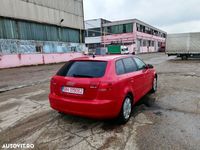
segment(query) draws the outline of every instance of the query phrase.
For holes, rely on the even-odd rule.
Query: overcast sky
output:
[[[107,19],[112,21],[117,20],[131,19],[136,18],[152,25],[170,33],[193,32],[200,32],[200,0],[84,0],[85,20],[89,19],[102,18]]]

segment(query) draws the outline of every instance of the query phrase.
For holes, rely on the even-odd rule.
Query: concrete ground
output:
[[[157,69],[159,77],[159,84],[158,93],[146,96],[142,99],[151,103],[150,108],[141,103],[136,106],[129,122],[125,125],[120,126],[108,121],[99,121],[67,115],[60,115],[49,107],[48,99],[49,87],[49,79],[63,64],[57,64],[53,65],[28,67],[0,70],[1,77],[0,82],[0,145],[11,143],[25,143],[34,144],[36,149],[40,150],[49,149],[69,149],[73,150],[92,149],[113,149],[115,150],[128,149],[132,150],[137,149],[145,150],[164,149],[180,150],[187,149],[196,150],[200,149],[200,60],[194,60],[182,61],[174,57],[169,58],[164,54],[146,54],[138,55],[148,63],[153,64]]]

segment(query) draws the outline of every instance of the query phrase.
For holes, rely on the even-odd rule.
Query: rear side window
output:
[[[123,59],[124,64],[126,73],[128,73],[132,72],[137,71],[137,67],[133,59],[131,58],[127,58]]]
[[[72,77],[83,78],[97,78],[102,77],[104,76],[107,64],[107,62],[101,61],[71,61],[67,63],[58,71],[57,75],[60,76]]]
[[[126,73],[125,72],[125,70],[122,60],[118,60],[116,63],[116,74],[119,75]]]

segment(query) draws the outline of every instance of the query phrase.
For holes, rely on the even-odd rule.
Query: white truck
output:
[[[172,56],[174,55],[178,57],[180,57],[184,60],[188,59],[190,57],[200,57],[200,33],[183,33],[179,34],[169,34],[167,35],[166,46],[166,54],[168,54],[168,56]]]

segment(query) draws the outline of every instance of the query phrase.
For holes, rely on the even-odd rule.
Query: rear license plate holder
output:
[[[84,93],[84,89],[82,88],[69,87],[63,86],[62,88],[62,92],[65,93],[70,94],[83,95]]]

